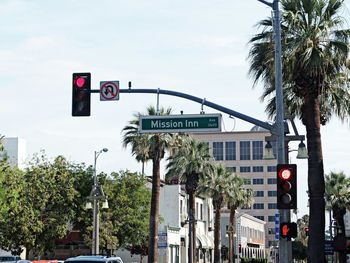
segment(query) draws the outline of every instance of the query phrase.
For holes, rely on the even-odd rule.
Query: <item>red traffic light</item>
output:
[[[75,79],[75,83],[78,88],[83,88],[85,84],[85,82],[86,82],[84,77],[80,76],[79,76]]]
[[[278,164],[277,167],[277,209],[297,209],[297,166],[294,164]]]
[[[284,167],[280,169],[278,175],[282,180],[290,180],[293,175],[292,170],[291,172],[290,168]]]

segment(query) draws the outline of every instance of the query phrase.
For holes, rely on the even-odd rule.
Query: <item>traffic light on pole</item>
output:
[[[280,226],[280,237],[285,238],[288,240],[291,240],[291,238],[296,238],[297,236],[297,224],[295,222],[292,222],[288,223],[281,223]]]
[[[277,209],[297,209],[297,166],[294,164],[278,164],[277,167]]]
[[[72,94],[72,116],[90,116],[91,93],[91,74],[89,73],[73,73]]]

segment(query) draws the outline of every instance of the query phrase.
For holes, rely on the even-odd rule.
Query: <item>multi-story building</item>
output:
[[[278,212],[277,208],[276,191],[276,168],[277,160],[264,160],[263,156],[265,144],[265,138],[271,135],[269,131],[255,127],[250,131],[229,132],[215,133],[200,133],[192,134],[195,139],[209,143],[210,152],[214,158],[216,162],[221,162],[230,170],[242,176],[246,187],[254,190],[254,203],[252,207],[240,210],[241,212],[249,214],[261,220],[266,222],[266,239],[265,247],[273,247],[277,245],[276,237],[275,216]],[[274,150],[276,144],[272,143]]]
[[[22,169],[25,167],[26,155],[26,141],[23,139],[16,137],[5,137],[2,141],[5,150],[0,153],[0,158],[4,158],[5,156],[8,158],[7,160],[9,164],[13,167],[17,166],[18,168]]]

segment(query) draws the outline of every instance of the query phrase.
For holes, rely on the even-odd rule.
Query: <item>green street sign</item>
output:
[[[189,115],[166,115],[162,116],[158,115],[146,116],[140,116],[139,133],[166,133],[189,132],[221,132],[221,114],[191,114]]]

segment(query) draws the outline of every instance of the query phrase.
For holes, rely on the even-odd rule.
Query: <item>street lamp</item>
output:
[[[94,167],[93,172],[94,180],[94,184],[91,191],[89,196],[88,199],[93,201],[93,224],[92,245],[92,254],[94,255],[98,255],[99,253],[99,201],[102,200],[104,201],[102,208],[108,208],[108,202],[104,193],[101,184],[100,186],[97,180],[96,165],[97,160],[99,156],[102,152],[106,152],[109,150],[106,148],[104,148],[99,151],[95,151],[94,154]],[[92,208],[90,201],[88,204],[87,202],[86,208]]]

